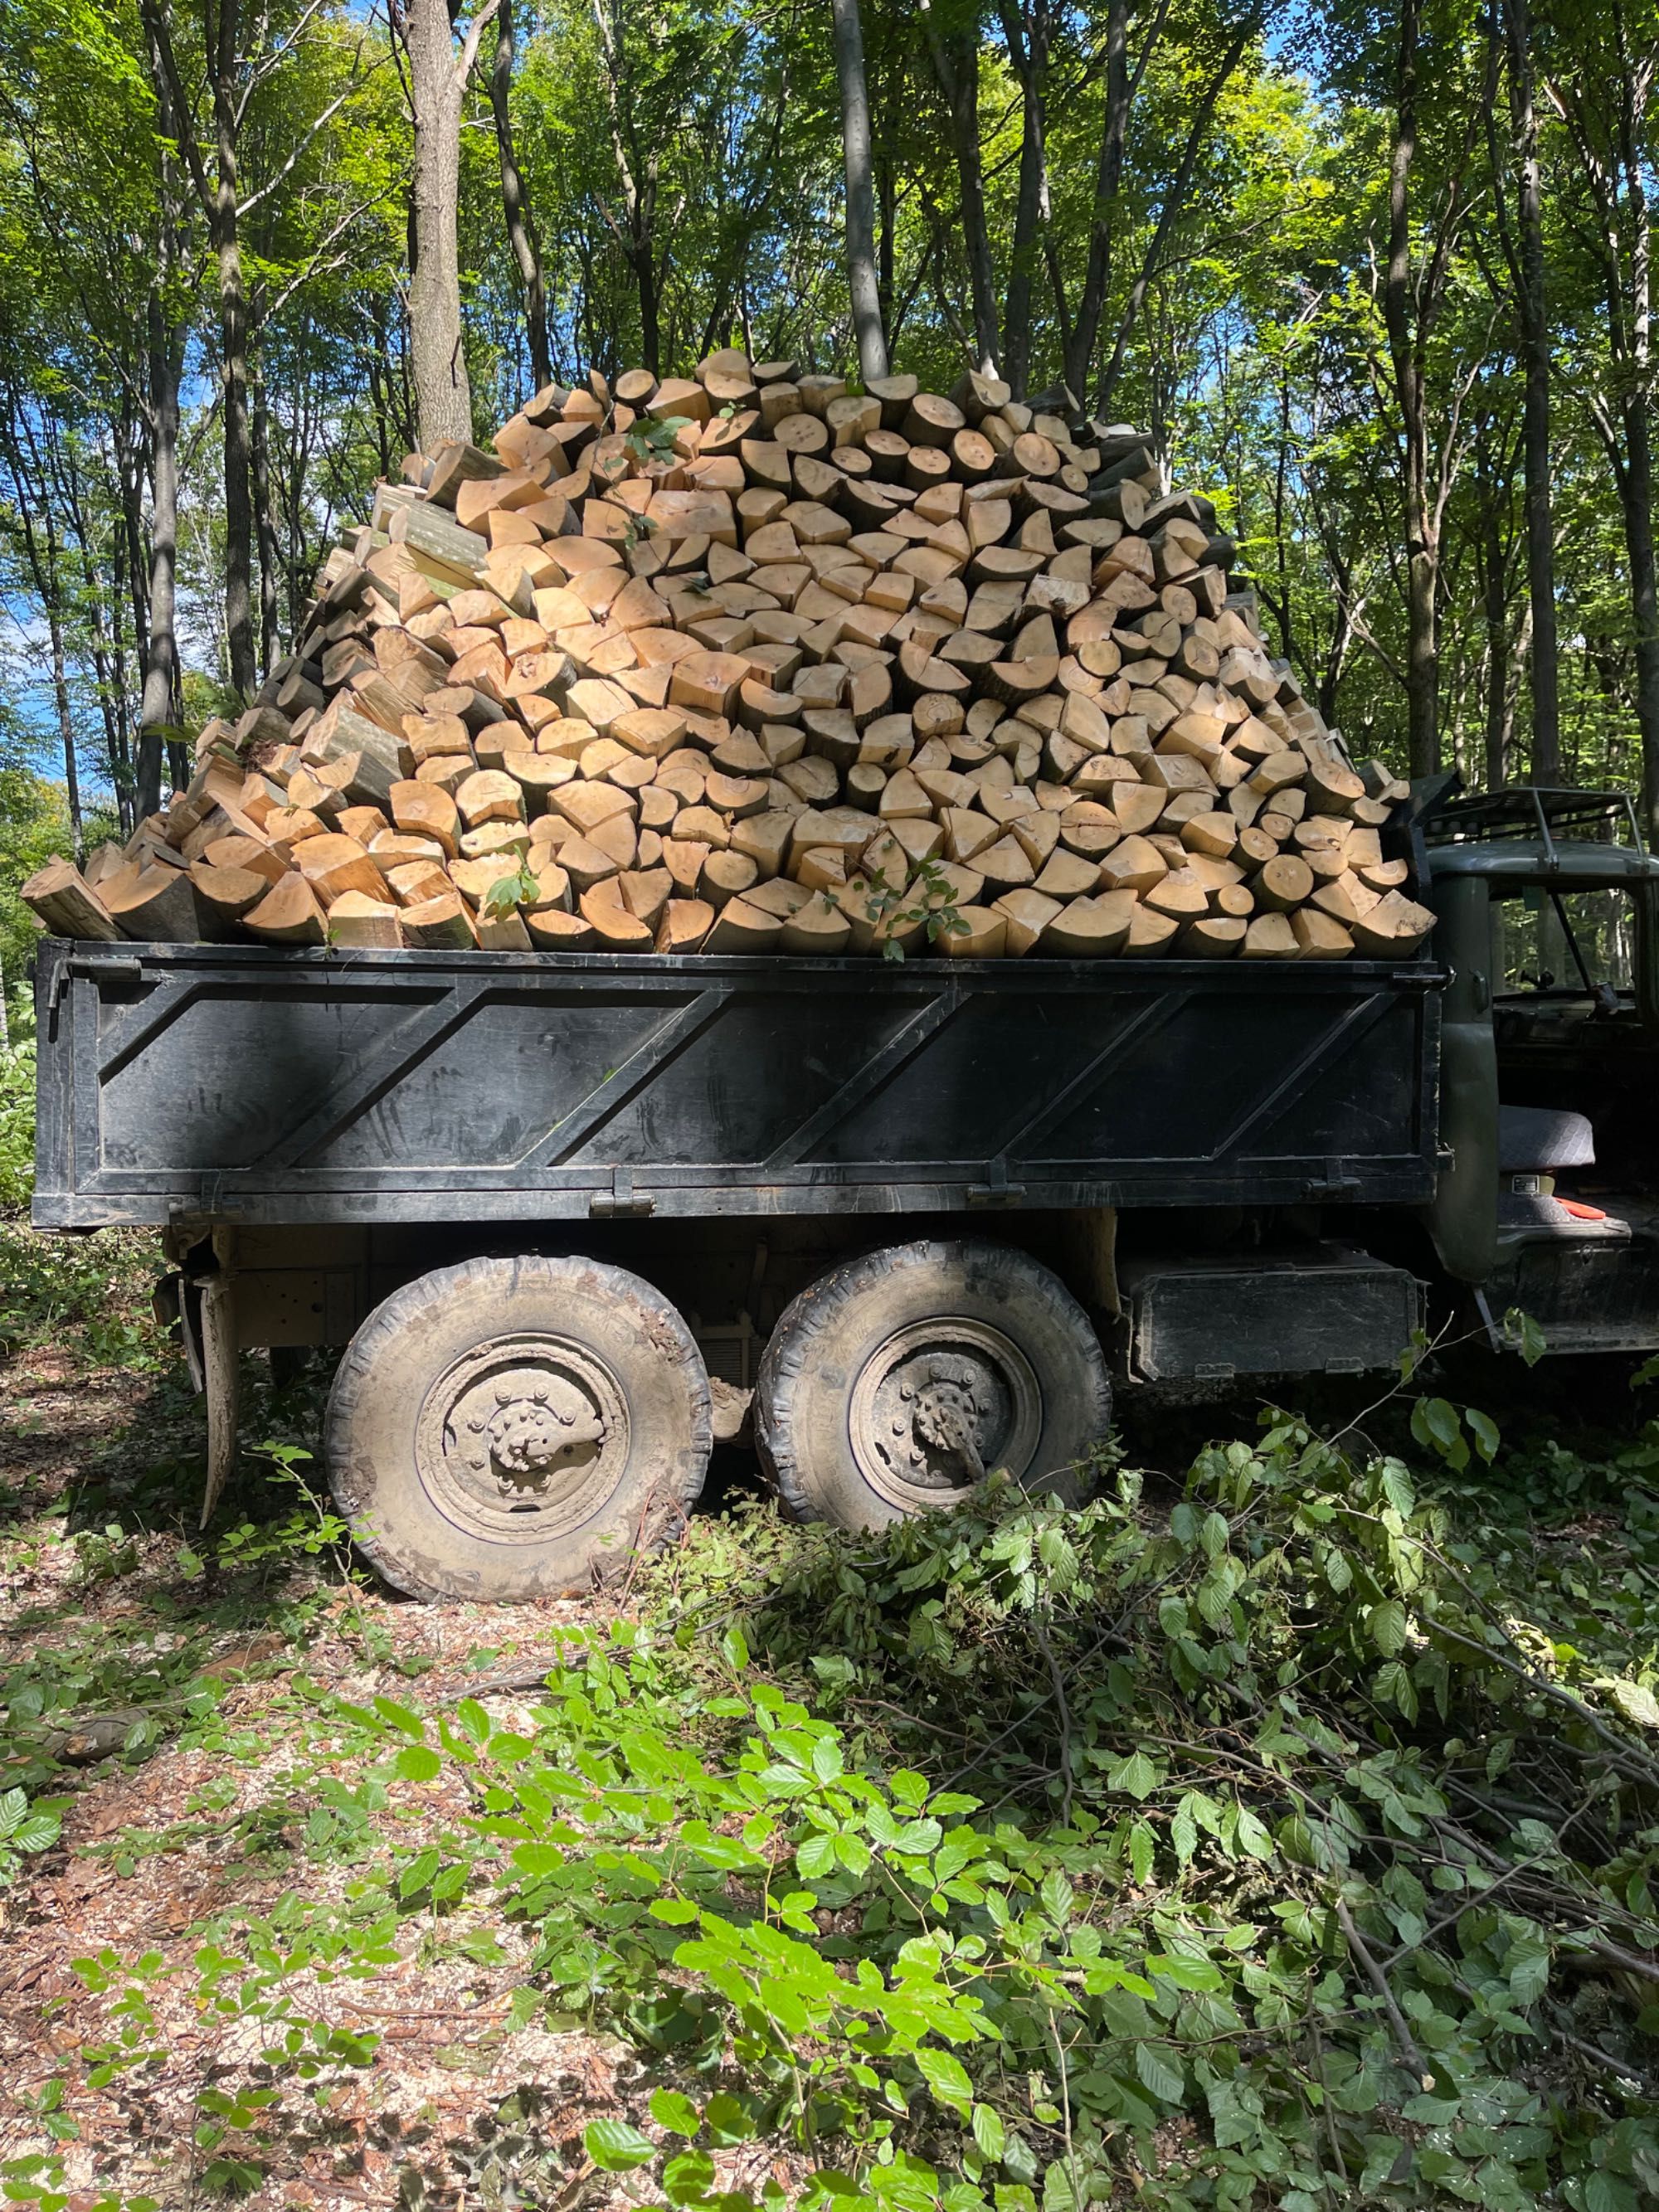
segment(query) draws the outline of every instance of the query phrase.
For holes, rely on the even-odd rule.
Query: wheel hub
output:
[[[417,1422],[416,1457],[422,1481],[434,1502],[455,1525],[476,1535],[503,1541],[538,1540],[580,1526],[612,1492],[629,1457],[629,1423],[625,1399],[611,1369],[584,1345],[538,1334],[486,1340],[452,1363],[428,1390]]]
[[[1035,1374],[1020,1350],[1000,1329],[966,1317],[940,1316],[895,1333],[866,1362],[854,1390],[849,1411],[852,1448],[863,1474],[878,1492],[904,1510],[947,1503],[1000,1468],[1019,1479],[1028,1468],[1042,1431],[1042,1404]]]

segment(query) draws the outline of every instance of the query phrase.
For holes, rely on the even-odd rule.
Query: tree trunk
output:
[[[1554,590],[1551,453],[1550,337],[1547,317],[1537,120],[1534,103],[1528,0],[1505,0],[1511,109],[1520,165],[1517,196],[1518,302],[1524,382],[1523,452],[1528,585],[1531,620],[1532,775],[1538,784],[1556,784],[1561,775],[1558,635]]]
[[[1642,800],[1645,830],[1650,843],[1659,841],[1659,574],[1655,567],[1652,447],[1644,393],[1632,394],[1623,407],[1626,452],[1620,493],[1632,602],[1636,683],[1635,703],[1642,746]]]
[[[515,155],[510,108],[510,94],[514,58],[514,36],[511,0],[501,0],[496,15],[497,42],[490,75],[490,94],[498,151],[504,212],[508,240],[524,291],[532,378],[538,391],[552,380],[543,264],[538,234]]]
[[[979,121],[979,51],[976,28],[948,40],[938,31],[931,8],[923,16],[935,76],[945,100],[958,180],[960,215],[969,270],[977,368],[988,374],[996,372],[999,357],[999,325],[996,289],[985,200]]]
[[[85,848],[72,704],[69,690],[62,611],[58,593],[58,550],[51,507],[46,507],[43,519],[46,556],[46,574],[49,587],[44,597],[50,648],[53,696],[75,856],[77,865],[84,857]]]
[[[464,347],[459,272],[459,128],[464,80],[458,76],[449,12],[443,0],[410,0],[404,22],[414,120],[412,214],[416,250],[410,288],[410,349],[416,387],[417,436],[422,450],[430,453],[446,441],[470,441],[471,434],[471,398]]]
[[[1128,0],[1109,0],[1106,36],[1105,109],[1097,166],[1092,224],[1084,284],[1066,361],[1066,381],[1080,400],[1087,395],[1101,319],[1110,283],[1115,210],[1121,188],[1124,149],[1131,94],[1127,58]]]
[[[1489,792],[1501,789],[1506,779],[1506,744],[1508,734],[1508,605],[1504,560],[1499,526],[1500,502],[1503,488],[1488,483],[1483,486],[1485,508],[1481,565],[1486,639],[1486,696],[1484,781]]]
[[[1407,679],[1410,774],[1416,778],[1433,774],[1440,764],[1436,546],[1428,509],[1428,473],[1422,364],[1413,331],[1411,292],[1411,183],[1417,143],[1418,51],[1421,0],[1403,0],[1398,48],[1394,138],[1390,159],[1389,256],[1383,292],[1384,317],[1401,428],[1404,487],[1403,519],[1407,563],[1408,653]]]
[[[1010,0],[1003,0],[1000,10],[1006,47],[1020,82],[1022,95],[1022,137],[1013,235],[1001,348],[1002,373],[1016,401],[1024,399],[1030,383],[1031,352],[1031,301],[1040,230],[1046,218],[1047,184],[1043,79],[1046,39],[1041,4],[1030,22],[1022,24],[1020,9]]]
[[[252,582],[252,465],[247,383],[247,305],[240,240],[239,175],[239,119],[236,76],[240,14],[238,0],[210,0],[206,12],[214,113],[216,177],[208,219],[219,293],[225,523],[225,611],[229,682],[237,693],[249,699],[258,685]]]
[[[280,623],[280,557],[272,494],[269,444],[269,408],[262,379],[256,384],[252,416],[252,482],[259,570],[260,600],[259,672],[262,678],[268,674],[278,654]]]
[[[859,0],[832,0],[836,59],[842,109],[846,195],[845,224],[849,294],[861,376],[866,384],[888,374],[888,359],[876,262],[871,123]]]
[[[147,617],[147,638],[137,766],[137,814],[140,821],[159,806],[165,742],[178,720],[179,665],[175,626],[179,396],[185,335],[182,327],[167,325],[159,296],[152,295],[149,310],[149,375],[152,426],[150,551]]]

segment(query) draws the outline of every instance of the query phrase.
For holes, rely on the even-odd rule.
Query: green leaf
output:
[[[1659,1728],[1659,1700],[1647,1686],[1620,1678],[1606,1684],[1609,1694],[1624,1717],[1642,1727]]]
[[[964,2068],[952,2054],[929,2046],[918,2049],[915,2055],[920,2071],[935,2099],[968,2118],[972,2103],[971,2083]]]
[[[1378,1650],[1387,1658],[1396,1657],[1406,1645],[1407,1627],[1406,1610],[1398,1600],[1389,1599],[1382,1601],[1371,1608],[1368,1624],[1369,1632]]]
[[[592,2122],[584,2129],[583,2137],[585,2150],[595,2166],[604,2172],[620,2172],[630,2171],[649,2163],[657,2154],[657,2145],[625,2120],[609,2118]]]
[[[1185,2087],[1183,2073],[1160,2045],[1142,2040],[1135,2045],[1135,2070],[1141,2085],[1163,2103],[1173,2105],[1182,2102]]]
[[[695,2138],[701,2128],[701,2118],[690,2100],[681,2093],[659,2088],[653,2093],[649,2101],[649,2108],[653,2119],[665,2130],[690,2140]]]
[[[1006,2145],[1006,2128],[1000,2117],[991,2106],[976,2103],[972,2108],[971,2123],[973,2135],[980,2149],[988,2159],[1000,2162]]]
[[[810,1880],[821,1879],[832,1872],[836,1860],[836,1838],[834,1834],[816,1832],[805,1838],[797,1849],[795,1866],[803,1878]]]
[[[1500,1440],[1498,1429],[1486,1414],[1476,1408],[1471,1407],[1465,1409],[1465,1420],[1482,1458],[1489,1464],[1494,1460]]]
[[[1118,1762],[1108,1773],[1108,1785],[1111,1790],[1124,1792],[1139,1802],[1145,1799],[1158,1784],[1158,1773],[1153,1763],[1144,1752],[1137,1751]]]
[[[734,1624],[726,1628],[720,1639],[720,1649],[723,1656],[734,1670],[741,1671],[748,1667],[750,1656],[746,1641],[740,1628]]]
[[[380,1718],[393,1729],[418,1741],[424,1736],[425,1730],[422,1720],[409,1708],[384,1696],[376,1696],[374,1700],[374,1710]]]
[[[727,2147],[751,2139],[757,2132],[755,2119],[746,2106],[733,2095],[722,2091],[711,2098],[704,2109],[703,2118],[716,2147]]]
[[[678,1926],[693,1924],[700,1917],[697,1905],[686,1899],[669,1897],[653,1899],[648,1908],[651,1916],[663,1923]]]
[[[1544,1332],[1531,1317],[1518,1308],[1510,1308],[1504,1316],[1503,1332],[1505,1341],[1516,1351],[1528,1369],[1536,1364],[1548,1349]]]
[[[442,1771],[442,1763],[438,1753],[423,1744],[410,1744],[398,1753],[393,1762],[394,1772],[403,1780],[418,1784],[428,1784],[437,1779]]]

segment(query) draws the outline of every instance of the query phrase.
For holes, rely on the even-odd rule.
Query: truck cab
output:
[[[1524,787],[1473,796],[1449,795],[1444,778],[1416,794],[1438,956],[1450,971],[1443,1029],[1440,1138],[1449,1157],[1428,1214],[1431,1237],[1445,1275],[1465,1287],[1495,1346],[1506,1340],[1503,1316],[1517,1309],[1538,1326],[1550,1353],[1640,1352],[1659,1347],[1659,1188],[1653,1119],[1659,1054],[1659,860],[1647,851],[1634,806],[1627,795]]]

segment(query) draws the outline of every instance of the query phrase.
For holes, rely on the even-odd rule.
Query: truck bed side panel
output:
[[[970,1206],[1296,1203],[1315,1196],[1413,1204],[1431,1195],[1436,1162],[1434,1076],[1441,971],[1424,964],[1115,962],[880,963],[706,957],[628,963],[609,957],[289,951],[252,946],[52,944],[43,947],[38,979],[42,1103],[35,1222],[60,1229],[209,1215],[251,1224],[965,1209]]]

